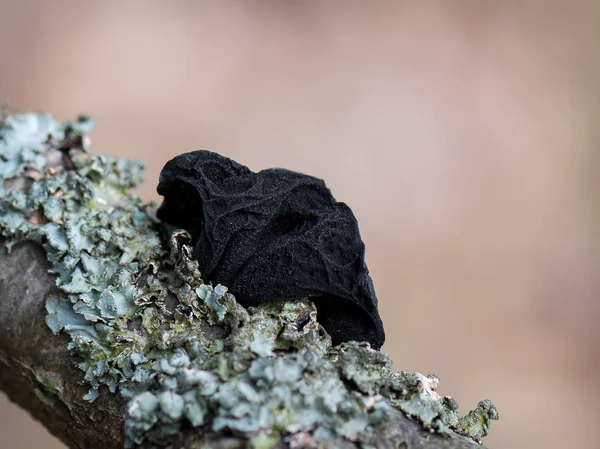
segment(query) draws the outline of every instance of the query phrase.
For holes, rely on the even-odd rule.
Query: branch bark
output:
[[[45,323],[45,301],[48,295],[57,292],[53,276],[47,273],[48,267],[44,250],[31,242],[15,245],[9,255],[4,246],[0,251],[0,351],[0,388],[8,395],[9,399],[28,411],[50,431],[68,446],[74,448],[123,447],[123,425],[124,401],[119,395],[102,394],[94,404],[82,399],[89,389],[83,382],[83,372],[76,367],[77,358],[67,350],[68,336],[64,334],[54,336]]]

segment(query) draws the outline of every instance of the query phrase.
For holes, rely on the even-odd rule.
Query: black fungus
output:
[[[365,250],[354,214],[346,204],[336,201],[322,180],[285,169],[269,169],[254,173],[246,167],[218,154],[206,151],[195,151],[177,156],[166,164],[161,173],[157,191],[165,200],[157,212],[160,219],[190,232],[194,242],[194,253],[205,281],[226,285],[243,306],[254,306],[266,301],[280,300],[289,301],[309,297],[317,307],[318,321],[330,334],[334,344],[352,340],[367,341],[375,348],[380,348],[384,341],[384,330],[377,308],[377,300],[364,258]]]

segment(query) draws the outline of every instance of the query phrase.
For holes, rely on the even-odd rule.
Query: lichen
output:
[[[490,427],[491,421],[499,418],[498,413],[493,403],[489,400],[484,400],[479,402],[477,408],[471,411],[465,416],[459,419],[459,422],[454,427],[457,433],[468,436],[478,442],[481,442],[481,439],[488,435]]]
[[[63,379],[59,373],[44,371],[39,371],[35,373],[36,378],[41,386],[47,391],[56,394],[62,390],[62,385]]]
[[[454,399],[437,395],[438,377],[393,371],[389,357],[364,343],[350,342],[332,348],[331,339],[318,322],[315,305],[308,300],[270,303],[243,309],[224,286],[205,283],[192,256],[191,239],[186,232],[155,222],[151,205],[145,204],[130,190],[141,181],[142,163],[90,153],[89,146],[93,121],[87,117],[61,124],[44,114],[6,116],[0,131],[0,231],[8,248],[25,239],[43,245],[61,295],[48,298],[46,323],[54,333],[65,332],[70,336],[69,349],[78,353],[90,390],[85,399],[94,401],[103,385],[128,400],[125,421],[126,444],[170,444],[184,426],[204,431],[226,431],[247,437],[251,448],[264,449],[274,447],[284,437],[291,447],[298,447],[308,440],[333,447],[344,441],[357,441],[365,448],[373,446],[378,428],[388,422],[394,408],[420,421],[425,428],[444,434],[454,431],[478,441],[489,432],[490,420],[498,418],[492,402],[483,400],[476,409],[460,419]],[[43,401],[58,387],[56,375],[39,374]]]

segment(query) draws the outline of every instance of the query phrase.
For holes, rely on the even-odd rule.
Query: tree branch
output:
[[[101,394],[96,402],[91,403],[82,399],[89,389],[83,382],[83,372],[76,366],[78,358],[67,350],[68,338],[66,334],[54,336],[45,322],[45,301],[48,296],[57,292],[54,276],[48,274],[49,266],[42,248],[32,243],[24,243],[14,246],[10,255],[5,248],[0,249],[0,348],[0,387],[12,401],[28,411],[50,431],[68,446],[74,448],[123,447],[123,420],[125,401],[120,396],[112,394]]]
[[[142,447],[202,448],[358,448],[467,449],[481,446],[449,429],[479,438],[486,435],[490,420],[496,417],[492,404],[484,402],[466,417],[459,420],[453,399],[436,396],[437,379],[405,373],[391,373],[390,362],[386,355],[354,343],[331,349],[330,340],[316,321],[314,305],[306,301],[288,305],[271,305],[245,311],[231,296],[204,284],[194,262],[187,256],[186,235],[179,230],[161,244],[153,223],[137,199],[122,190],[123,185],[133,186],[134,168],[86,154],[84,147],[86,123],[79,129],[67,128],[60,140],[41,139],[38,159],[11,168],[7,149],[3,155],[0,133],[0,180],[8,192],[0,200],[0,227],[4,235],[0,261],[0,389],[71,448],[120,448],[127,444]],[[78,181],[70,188],[96,192],[91,196],[49,188],[55,173],[62,171]],[[72,193],[78,201],[52,207],[31,197],[45,188],[58,200]],[[122,212],[118,224],[102,222],[108,210],[111,218]],[[98,198],[111,202],[108,209],[95,210]],[[3,159],[5,173],[21,173],[14,179],[2,175]],[[24,119],[44,122],[48,118],[29,116]],[[99,231],[103,229],[112,232],[111,240]],[[128,219],[138,227],[125,228]],[[113,264],[118,270],[104,275]],[[89,296],[86,289],[103,293]],[[100,178],[93,170],[105,170]],[[57,149],[63,156],[57,164]]]
[[[15,245],[9,255],[6,249],[0,249],[0,312],[0,389],[6,393],[11,400],[29,412],[51,432],[71,448],[94,449],[119,449],[123,447],[123,421],[125,400],[118,395],[103,390],[95,402],[91,403],[82,399],[90,388],[84,384],[83,373],[76,366],[78,358],[67,350],[68,336],[64,335],[54,336],[45,323],[45,299],[57,291],[53,275],[46,273],[49,267],[43,249],[31,242]],[[383,431],[377,444],[377,448],[448,449],[482,448],[465,437],[434,435],[423,429],[419,423],[408,419],[400,412],[395,417]],[[209,437],[214,447],[243,447],[244,439],[212,433]],[[194,438],[190,435],[186,444],[192,444]],[[219,438],[223,438],[222,444],[217,445]]]

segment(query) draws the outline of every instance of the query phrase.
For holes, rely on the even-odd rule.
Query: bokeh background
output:
[[[349,203],[359,220],[387,334],[386,350],[400,369],[440,375],[440,393],[454,395],[464,413],[486,397],[494,400],[501,416],[485,443],[490,448],[531,448],[598,447],[600,318],[600,175],[600,2],[575,0],[463,1],[281,1],[0,1],[0,96],[21,111],[47,111],[64,120],[83,112],[96,117],[95,151],[147,160],[146,182],[139,190],[145,200],[158,200],[154,189],[161,166],[178,153],[199,148],[215,150],[255,169],[280,166],[324,178],[338,199]],[[0,448],[59,448],[63,446],[2,396],[0,400]]]

